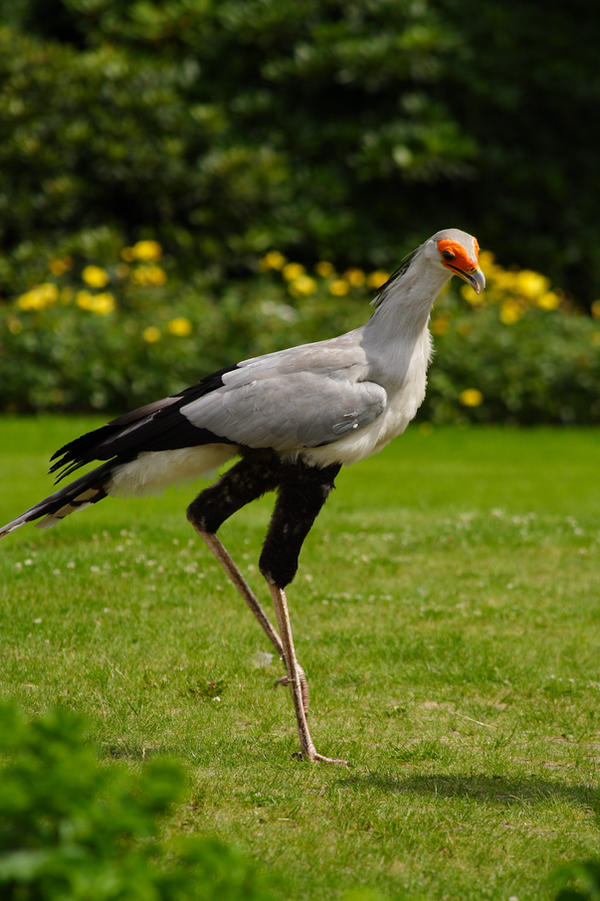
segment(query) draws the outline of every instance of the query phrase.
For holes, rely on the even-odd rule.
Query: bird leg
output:
[[[231,556],[216,534],[203,531],[194,526],[195,530],[207,545],[260,624],[263,630],[273,645],[278,656],[283,660],[288,673],[284,648],[279,636],[258,600]],[[309,698],[308,685],[303,669],[298,665],[300,685],[304,715],[308,715]],[[290,678],[287,674],[276,681],[276,685],[285,685],[290,684]]]
[[[317,753],[308,728],[302,697],[302,672],[296,657],[285,589],[296,573],[301,545],[334,484],[334,479],[340,467],[336,465],[321,469],[310,467],[301,462],[293,464],[282,464],[282,473],[278,494],[278,498],[260,560],[260,568],[267,581],[272,596],[279,629],[298,727],[302,756],[310,760],[342,764],[348,764],[344,760],[326,757]]]
[[[187,512],[188,518],[195,530],[211,551],[254,615],[274,647],[277,654],[285,663],[284,648],[276,630],[230,554],[217,536],[216,531],[223,521],[242,506],[276,486],[276,474],[279,464],[278,460],[268,460],[267,466],[261,456],[258,460],[245,459],[231,469],[214,485],[202,492],[189,507]],[[308,685],[304,672],[300,667],[299,674],[304,712],[307,715],[309,702]],[[277,684],[289,684],[289,675],[277,680]]]
[[[296,657],[286,596],[284,590],[270,582],[269,586],[272,596],[284,650],[284,658],[287,669],[298,727],[302,756],[311,761],[323,762],[347,765],[347,761],[340,759],[327,757],[318,753],[312,740],[309,730],[304,707],[301,679],[301,673],[303,674]]]
[[[216,534],[196,529],[197,532],[209,548],[233,584],[245,601],[250,609],[257,619],[263,630],[273,645],[279,657],[284,658],[284,650],[280,638],[261,605],[229,553]]]

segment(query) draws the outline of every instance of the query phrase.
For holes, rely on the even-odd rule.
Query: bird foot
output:
[[[349,766],[349,762],[343,759],[331,758],[320,754],[315,751],[313,751],[306,754],[301,753],[303,752],[296,752],[292,754],[292,758],[301,761],[307,760],[311,762],[321,762],[345,766]]]
[[[335,758],[331,758],[317,753],[315,753],[315,756],[311,759],[317,762],[321,762],[340,765],[345,766],[350,766],[347,760]]]

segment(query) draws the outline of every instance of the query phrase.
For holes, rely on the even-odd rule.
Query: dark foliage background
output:
[[[585,304],[595,299],[600,273],[600,226],[594,202],[600,190],[594,122],[600,83],[592,5],[582,2],[533,4],[444,0],[169,0],[162,2],[102,0],[0,0],[0,238],[5,254],[0,271],[0,291],[12,292],[22,267],[44,247],[59,253],[65,241],[107,224],[127,242],[150,233],[176,254],[183,271],[202,269],[230,276],[245,275],[256,256],[272,246],[303,262],[325,256],[343,265],[386,266],[439,227],[455,224],[475,233],[502,261],[541,270]]]

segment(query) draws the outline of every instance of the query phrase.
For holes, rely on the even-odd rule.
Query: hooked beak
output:
[[[482,271],[478,268],[477,268],[469,272],[463,272],[459,274],[467,281],[477,294],[479,294],[485,289],[486,283],[485,277]]]
[[[464,280],[479,294],[485,289],[486,283],[485,277],[482,271],[477,266],[473,265],[469,270],[449,263],[444,263],[445,267]]]

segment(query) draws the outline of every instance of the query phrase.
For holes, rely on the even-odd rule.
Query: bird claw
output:
[[[298,761],[321,762],[335,764],[349,767],[349,762],[343,759],[331,758],[320,754],[316,752],[306,755],[299,751],[292,754],[292,758]]]
[[[316,753],[313,759],[312,757],[311,759],[317,762],[321,762],[335,764],[344,766],[348,767],[349,763],[347,760],[335,758],[332,758]]]

